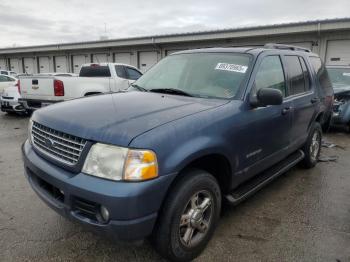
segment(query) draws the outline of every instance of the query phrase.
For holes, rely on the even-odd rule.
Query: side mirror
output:
[[[263,88],[259,89],[256,95],[257,96],[251,97],[250,102],[253,107],[262,107],[270,105],[281,105],[283,101],[283,96],[281,91],[276,89],[270,88]]]

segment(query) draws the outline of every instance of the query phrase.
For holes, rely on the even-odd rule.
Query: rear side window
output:
[[[305,91],[306,91],[310,90],[311,86],[310,83],[311,79],[310,81],[310,75],[304,59],[301,57],[299,57],[300,62],[302,67],[304,77],[305,87]]]
[[[126,79],[127,77],[126,78],[126,73],[124,67],[125,66],[117,65],[115,67],[116,73],[118,77]]]
[[[303,93],[306,91],[305,84],[305,82],[303,70],[298,56],[285,56],[286,66],[288,71],[289,79],[289,95],[294,95],[298,94]]]
[[[271,88],[280,90],[282,93],[284,97],[286,93],[285,84],[285,79],[284,75],[281,61],[279,56],[268,56],[262,61],[255,79],[255,85],[256,91],[257,91],[262,88]]]
[[[1,74],[6,75],[8,75],[8,72],[6,71],[1,71]]]
[[[333,94],[333,90],[331,82],[329,78],[328,73],[324,65],[319,57],[310,57],[310,61],[317,75],[317,78],[322,91],[325,96],[332,96]]]
[[[84,66],[81,68],[79,76],[82,77],[111,77],[111,74],[108,66],[90,65],[92,66]]]
[[[127,71],[128,79],[132,80],[136,80],[141,77],[142,74],[138,71],[132,68],[126,67],[125,66],[126,73]]]

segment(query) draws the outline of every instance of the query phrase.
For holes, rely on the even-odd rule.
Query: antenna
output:
[[[100,36],[100,40],[108,40],[107,29],[107,23],[104,23],[104,33]]]

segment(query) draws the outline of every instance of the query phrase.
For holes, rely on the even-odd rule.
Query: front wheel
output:
[[[314,167],[317,163],[320,154],[322,143],[322,130],[321,125],[317,122],[315,122],[311,128],[310,131],[307,141],[302,149],[305,155],[304,159],[303,159],[302,163],[305,168],[310,168]]]
[[[207,245],[213,234],[219,217],[221,206],[221,194],[219,186],[215,178],[207,172],[199,170],[192,170],[185,173],[183,177],[179,180],[171,190],[164,204],[160,217],[153,234],[153,241],[158,252],[164,257],[172,261],[190,261],[199,255]]]

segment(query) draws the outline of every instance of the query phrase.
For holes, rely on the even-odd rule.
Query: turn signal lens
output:
[[[139,181],[152,179],[158,177],[158,168],[157,159],[155,153],[149,150],[134,150],[130,149],[128,153],[125,165],[124,175],[124,179],[130,181]]]

